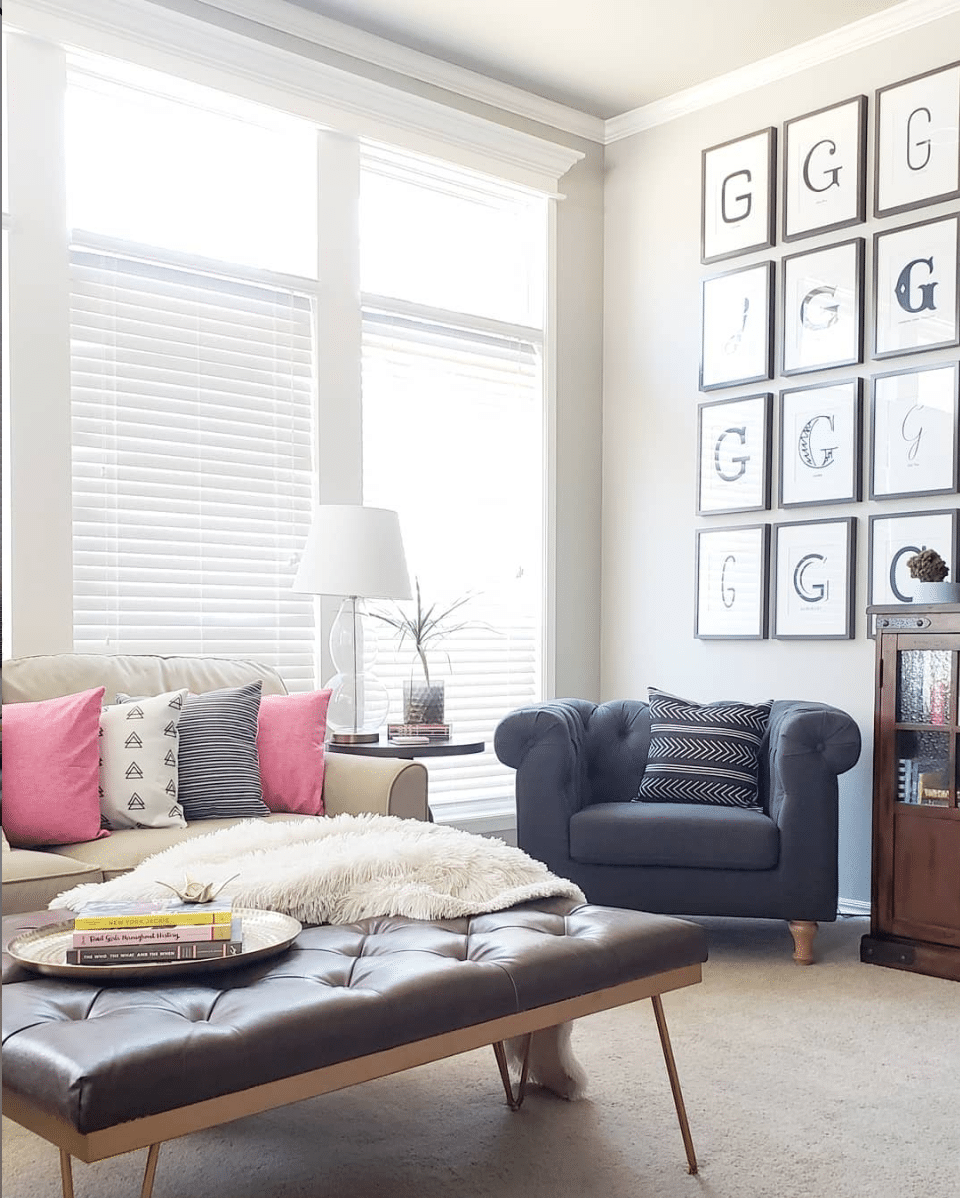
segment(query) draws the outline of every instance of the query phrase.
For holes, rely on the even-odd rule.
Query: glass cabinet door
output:
[[[900,803],[942,807],[957,807],[957,772],[956,749],[957,715],[957,653],[947,648],[898,648],[897,661],[895,732],[896,800]]]

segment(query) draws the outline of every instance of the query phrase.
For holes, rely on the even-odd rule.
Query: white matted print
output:
[[[695,636],[702,639],[764,639],[767,634],[767,580],[770,525],[758,525],[717,529],[700,529],[697,533],[697,582]]]
[[[772,375],[772,321],[774,262],[764,262],[753,266],[734,270],[702,280],[700,390],[706,390],[769,379]]]
[[[876,137],[875,216],[882,216],[949,199],[960,194],[960,61],[877,90]]]
[[[699,411],[699,459],[698,514],[767,510],[770,505],[770,472],[772,393],[737,398],[702,402]]]
[[[866,96],[861,95],[785,122],[783,224],[783,239],[787,241],[861,222],[865,219]]]
[[[780,393],[780,447],[779,500],[782,507],[859,501],[861,497],[861,470],[862,386],[860,378],[828,384],[785,390]]]
[[[854,634],[854,610],[856,523],[854,517],[830,520],[781,524],[774,529],[774,638],[779,639],[851,639]]]
[[[958,302],[958,234],[960,230],[960,216],[952,215],[874,235],[875,358],[890,357],[960,344],[960,306]]]
[[[957,362],[874,376],[871,415],[871,499],[891,498],[956,492],[958,483],[958,372]]]
[[[909,604],[913,602],[912,583],[906,563],[909,558],[925,549],[934,549],[946,563],[949,569],[947,581],[956,581],[957,510],[953,509],[870,517],[869,603],[873,605],[892,604]]]
[[[775,174],[776,128],[770,127],[704,150],[702,156],[701,231],[701,262],[706,264],[773,245],[775,236]]]
[[[837,245],[783,257],[783,324],[782,373],[789,375],[860,363],[862,359],[862,315],[864,238],[855,238]]]

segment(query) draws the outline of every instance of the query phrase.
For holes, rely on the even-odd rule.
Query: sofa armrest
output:
[[[370,813],[425,820],[429,819],[427,796],[427,771],[422,763],[403,759],[368,757],[329,752],[325,755],[323,797],[325,810],[328,815]]]
[[[776,701],[771,710],[768,760],[769,776],[769,814],[780,830],[782,866],[804,872],[812,889],[813,874],[822,874],[821,881],[835,890],[837,866],[838,792],[837,776],[854,767],[860,755],[861,739],[858,724],[846,713],[830,705],[792,701]]]
[[[578,699],[561,699],[544,704],[518,709],[505,717],[495,730],[494,747],[500,762],[516,770],[515,782],[518,844],[528,853],[551,867],[569,857],[569,823],[572,816],[587,803],[589,783],[587,775],[585,744],[588,723],[598,704]]]

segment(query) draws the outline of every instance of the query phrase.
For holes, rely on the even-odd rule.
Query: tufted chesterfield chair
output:
[[[760,753],[759,811],[697,804],[634,802],[650,743],[650,718],[647,702],[624,700],[599,704],[571,697],[516,710],[502,720],[494,736],[498,759],[515,770],[519,846],[559,875],[577,882],[592,903],[666,914],[788,919],[794,942],[794,960],[809,965],[818,921],[833,921],[837,915],[838,776],[856,764],[861,744],[858,726],[844,711],[821,703],[775,700]]]

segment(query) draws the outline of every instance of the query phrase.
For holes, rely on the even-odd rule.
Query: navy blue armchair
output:
[[[838,776],[858,761],[861,743],[858,726],[848,714],[830,705],[801,701],[775,700],[760,752],[759,811],[685,803],[634,802],[650,742],[650,718],[647,702],[623,700],[598,704],[572,697],[516,710],[502,720],[495,733],[495,750],[500,761],[515,770],[519,846],[559,875],[575,881],[593,903],[667,914],[787,919],[794,939],[794,960],[809,965],[818,922],[834,921],[837,913]]]

